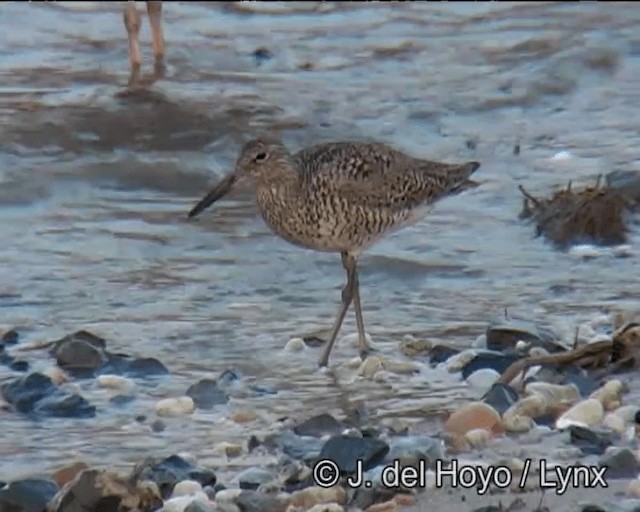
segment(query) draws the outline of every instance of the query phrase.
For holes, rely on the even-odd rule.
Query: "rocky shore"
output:
[[[580,327],[574,340],[566,340],[549,328],[507,317],[491,322],[470,348],[460,349],[406,335],[391,355],[379,350],[363,362],[355,359],[339,364],[334,377],[349,375],[351,380],[369,380],[382,386],[396,378],[425,376],[436,370],[456,375],[479,396],[423,423],[398,417],[379,422],[366,415],[366,403],[345,405],[343,416],[318,411],[301,418],[282,417],[266,429],[258,426],[242,443],[220,442],[213,448],[222,461],[213,466],[199,462],[198,453],[152,453],[125,472],[79,460],[71,454],[68,463],[51,472],[35,474],[27,478],[12,478],[11,461],[4,456],[1,465],[0,510],[13,512],[127,510],[181,512],[214,511],[287,512],[428,510],[431,504],[459,511],[552,510],[574,498],[569,508],[586,512],[640,510],[640,461],[637,441],[640,387],[630,376],[636,360],[631,358],[620,376],[607,371],[621,346],[633,351],[640,338],[640,325],[629,315],[600,316]],[[0,362],[12,372],[1,384],[1,416],[22,415],[45,426],[61,418],[90,423],[107,409],[125,407],[156,381],[170,376],[170,370],[158,359],[110,352],[108,341],[88,331],[79,331],[54,341],[36,344],[23,343],[18,329],[6,330],[0,345]],[[160,433],[173,418],[189,418],[196,410],[216,413],[238,394],[268,398],[282,392],[274,387],[252,383],[232,368],[214,378],[202,379],[185,388],[184,395],[159,398],[154,410],[130,420]],[[102,411],[79,391],[79,381],[111,393]],[[291,339],[282,350],[292,353],[323,344],[321,334]],[[259,421],[256,412],[231,410],[228,420],[245,427]],[[44,371],[33,371],[30,356],[47,351],[51,363]],[[585,360],[583,353],[601,356]],[[524,364],[542,360],[545,364]]]

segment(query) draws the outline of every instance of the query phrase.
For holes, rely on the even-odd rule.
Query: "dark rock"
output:
[[[352,497],[349,502],[350,507],[360,510],[365,510],[375,504],[385,502],[391,500],[397,492],[395,489],[381,487],[377,486],[369,488],[363,486],[354,490]]]
[[[65,392],[61,392],[54,395],[45,397],[37,404],[35,412],[46,416],[60,418],[94,418],[96,413],[96,408],[92,405],[83,397],[77,394],[69,394]]]
[[[636,423],[640,423],[640,410],[638,411],[637,411],[634,417],[635,424]]]
[[[231,369],[227,369],[219,376],[217,380],[218,385],[222,390],[230,386],[235,382],[241,380],[241,375],[236,371]]]
[[[9,368],[15,371],[21,372],[25,372],[29,370],[29,364],[27,361],[19,360],[15,360],[9,364]]]
[[[480,369],[492,369],[501,374],[514,362],[520,359],[520,356],[516,354],[509,354],[497,352],[480,352],[462,368],[462,378],[466,380],[471,374]]]
[[[354,473],[357,469],[357,462],[362,461],[362,469],[365,471],[375,466],[383,460],[389,451],[389,445],[385,442],[381,440],[370,438],[353,437],[344,435],[339,435],[329,439],[322,448],[319,458],[333,460],[342,474],[349,474]]]
[[[429,362],[432,364],[436,364],[443,363],[451,357],[459,353],[461,350],[443,345],[436,345],[429,351]]]
[[[15,358],[7,353],[3,351],[0,350],[0,364],[7,365],[5,366],[9,366],[14,363]]]
[[[564,350],[563,346],[558,342],[559,337],[555,332],[550,329],[539,326],[531,322],[523,320],[501,318],[491,322],[487,328],[486,333],[486,345],[487,349],[497,351],[503,351],[515,348],[518,341],[524,341],[530,343],[535,346],[539,346],[552,353]]]
[[[584,505],[581,509],[581,512],[608,512],[600,506],[599,505],[591,504],[586,504],[588,505]]]
[[[19,412],[29,412],[34,409],[37,402],[49,394],[53,393],[57,388],[50,378],[40,373],[32,373],[24,377],[12,381],[2,386],[2,393],[8,403],[12,404]]]
[[[255,59],[258,66],[267,61],[271,59],[273,55],[271,51],[265,47],[261,47],[256,49],[253,53]]]
[[[318,457],[325,443],[321,440],[313,437],[303,436],[299,436],[292,431],[286,430],[266,440],[264,444],[268,447],[274,447],[280,450],[287,455],[295,459],[309,462]]]
[[[216,478],[214,473],[207,469],[197,468],[177,455],[172,455],[162,460],[158,460],[153,458],[148,458],[137,465],[133,472],[132,480],[151,480],[157,484],[163,499],[169,498],[176,483],[183,480],[194,480],[198,482],[203,486],[216,484]]]
[[[610,453],[603,455],[600,459],[600,466],[606,466],[607,468],[605,474],[607,478],[622,479],[627,478],[631,479],[636,478],[640,470],[640,464],[632,451],[626,447],[622,449],[616,449]]]
[[[109,471],[85,470],[78,474],[75,479],[64,487],[56,496],[50,505],[50,512],[76,512],[99,511],[138,510],[142,512],[148,512],[160,508],[162,501],[153,488],[148,486],[137,485],[134,481],[125,479]]]
[[[72,374],[78,373],[82,375],[89,374],[107,362],[107,360],[105,340],[85,331],[79,331],[73,334],[68,335],[57,341],[51,349],[50,352],[59,366]]]
[[[254,396],[273,395],[278,393],[277,389],[271,388],[273,387],[258,384],[254,384],[249,386],[250,390]]]
[[[166,425],[162,420],[156,419],[150,425],[153,432],[161,432],[165,430],[166,429]]]
[[[605,452],[606,448],[612,444],[610,437],[611,436],[610,432],[600,432],[584,427],[573,425],[569,427],[570,435],[570,443],[580,448],[585,455],[601,455]]]
[[[216,380],[210,379],[203,379],[187,388],[186,395],[192,398],[197,408],[208,410],[213,408],[214,406],[228,403],[229,399],[225,392],[219,388]]]
[[[32,373],[23,377],[18,378],[2,386],[2,392],[7,402],[14,406],[18,412],[36,416],[87,418],[95,416],[95,407],[91,405],[80,395],[72,394],[62,390],[53,383],[49,377],[39,373]]]
[[[244,470],[237,476],[239,485],[240,488],[246,490],[257,490],[261,485],[274,481],[274,475],[269,471],[265,469],[255,467],[251,467]]]
[[[144,378],[167,375],[169,371],[160,361],[154,358],[141,358],[133,359],[120,354],[108,354],[108,361],[97,370],[95,374],[115,374],[135,378]]]
[[[236,499],[235,502],[240,511],[245,512],[285,512],[287,505],[276,497],[265,493],[254,491],[242,491]]]
[[[514,388],[507,384],[495,383],[485,394],[482,398],[482,401],[491,406],[501,415],[519,399],[518,393],[516,392]]]
[[[0,346],[5,345],[13,345],[18,343],[19,339],[19,333],[14,329],[12,329],[3,334],[2,338],[0,340]]]
[[[344,425],[329,414],[325,413],[311,417],[293,428],[294,432],[298,435],[303,436],[321,437],[327,434],[334,435],[339,433],[344,429]]]
[[[20,480],[9,483],[6,487],[0,490],[0,511],[7,512],[45,512],[47,503],[55,496],[59,489],[57,484],[52,481],[32,478]]]

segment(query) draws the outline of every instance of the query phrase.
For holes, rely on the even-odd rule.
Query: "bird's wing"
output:
[[[412,158],[383,144],[347,142],[339,144],[328,144],[311,147],[301,151],[295,155],[299,168],[303,169],[303,179],[306,189],[310,195],[332,193],[352,203],[366,205],[370,207],[403,208],[434,201],[448,193],[455,193],[457,188],[464,189],[469,176],[476,170],[479,164],[472,162],[464,164],[448,164]]]

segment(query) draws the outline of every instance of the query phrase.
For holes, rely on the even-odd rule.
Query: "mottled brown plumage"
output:
[[[189,217],[194,217],[223,196],[238,182],[251,181],[255,187],[258,207],[267,225],[278,235],[292,244],[319,251],[340,252],[348,280],[342,294],[342,304],[326,349],[319,364],[325,366],[349,305],[354,302],[361,355],[365,355],[369,350],[365,337],[360,301],[356,259],[361,252],[389,233],[420,220],[437,200],[459,192],[473,185],[469,178],[480,163],[448,164],[414,158],[381,143],[343,142],[321,144],[304,149],[292,155],[280,141],[254,140],[245,145],[237,161],[234,172],[228,175],[190,211]]]

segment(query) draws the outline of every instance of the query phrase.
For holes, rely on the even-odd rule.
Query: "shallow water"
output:
[[[640,10],[633,4],[539,2],[454,4],[168,3],[164,9],[168,77],[154,84],[147,93],[119,98],[129,76],[126,37],[119,6],[102,2],[3,3],[0,28],[0,322],[18,328],[27,342],[50,340],[82,327],[105,337],[113,350],[160,358],[173,374],[123,410],[104,406],[96,422],[52,420],[38,425],[11,413],[2,413],[0,480],[46,470],[74,458],[98,465],[125,467],[145,455],[185,451],[216,460],[210,448],[220,440],[246,441],[248,430],[224,419],[224,411],[169,421],[167,430],[157,434],[132,420],[137,413],[152,416],[155,399],[183,394],[189,384],[232,367],[249,377],[283,390],[275,396],[233,399],[228,410],[256,409],[264,416],[265,429],[277,416],[299,417],[327,409],[339,414],[347,402],[364,399],[376,418],[397,415],[420,419],[429,411],[445,411],[474,392],[438,370],[386,383],[348,383],[353,371],[339,371],[337,380],[316,371],[318,348],[293,356],[281,351],[288,338],[331,325],[344,279],[338,256],[301,250],[271,236],[244,190],[193,222],[186,222],[187,210],[232,164],[243,141],[264,131],[280,134],[293,151],[315,142],[348,138],[382,140],[417,156],[454,161],[479,160],[481,187],[441,202],[427,220],[390,236],[362,257],[360,277],[366,326],[382,353],[398,358],[400,337],[407,333],[467,347],[506,306],[512,313],[549,322],[569,335],[578,323],[612,307],[637,306],[638,258],[620,258],[611,250],[587,260],[554,251],[517,218],[522,200],[517,184],[541,195],[570,180],[584,184],[613,169],[639,169],[636,110],[640,96]],[[334,366],[356,355],[355,347],[339,340],[331,358]],[[89,399],[103,406],[110,395],[89,382],[78,384]],[[145,72],[151,68],[150,36],[146,15],[141,33]],[[255,52],[266,47],[273,58],[258,61]],[[342,334],[355,332],[355,321],[349,315]],[[638,231],[632,228],[631,253],[636,254]],[[30,353],[29,358],[45,364],[45,354]]]

